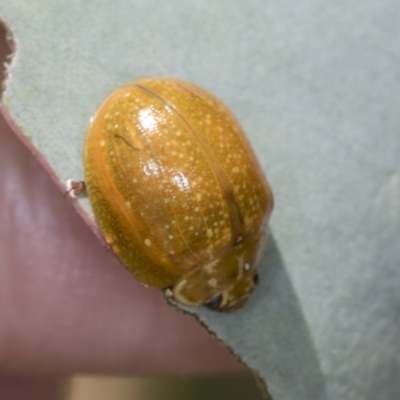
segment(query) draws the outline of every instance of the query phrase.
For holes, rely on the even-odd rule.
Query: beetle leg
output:
[[[70,179],[66,182],[65,186],[66,190],[65,189],[65,194],[66,194],[72,198],[76,198],[83,195],[86,195],[86,186],[84,181],[74,181]]]

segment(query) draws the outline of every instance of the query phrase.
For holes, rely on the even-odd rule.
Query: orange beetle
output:
[[[255,287],[257,280],[256,266],[261,250],[267,222],[273,207],[273,194],[239,123],[223,103],[208,92],[190,83],[170,78],[148,78],[132,82],[116,90],[107,97],[91,121],[85,141],[84,154],[85,184],[97,222],[107,242],[126,266],[143,285],[166,289],[175,300],[186,305],[205,305],[218,311],[232,311],[241,307]]]

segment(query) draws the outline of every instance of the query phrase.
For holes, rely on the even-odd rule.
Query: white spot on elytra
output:
[[[212,287],[216,287],[218,284],[218,282],[216,278],[212,278],[208,280],[207,283],[208,285]]]
[[[215,273],[214,272],[215,266],[217,265],[218,261],[219,260],[215,261],[214,261],[204,266],[204,271],[209,274]]]
[[[151,241],[149,239],[145,239],[144,242],[146,246],[150,246],[151,245]]]

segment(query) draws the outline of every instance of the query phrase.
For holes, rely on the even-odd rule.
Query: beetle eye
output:
[[[222,300],[222,296],[223,295],[219,294],[215,296],[212,299],[203,305],[207,306],[206,307],[213,310],[218,309],[221,304]]]
[[[259,276],[257,272],[253,277],[253,281],[256,286],[259,282]]]

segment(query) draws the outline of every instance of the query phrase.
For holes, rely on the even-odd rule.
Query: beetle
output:
[[[117,89],[106,98],[91,120],[84,143],[84,169],[86,190],[98,225],[106,241],[123,263],[143,285],[162,289],[175,300],[185,305],[196,306],[205,305],[214,310],[229,312],[242,308],[257,282],[257,265],[266,236],[267,223],[273,207],[273,194],[253,151],[239,123],[230,111],[218,98],[194,84],[173,78],[156,77],[136,80]]]

